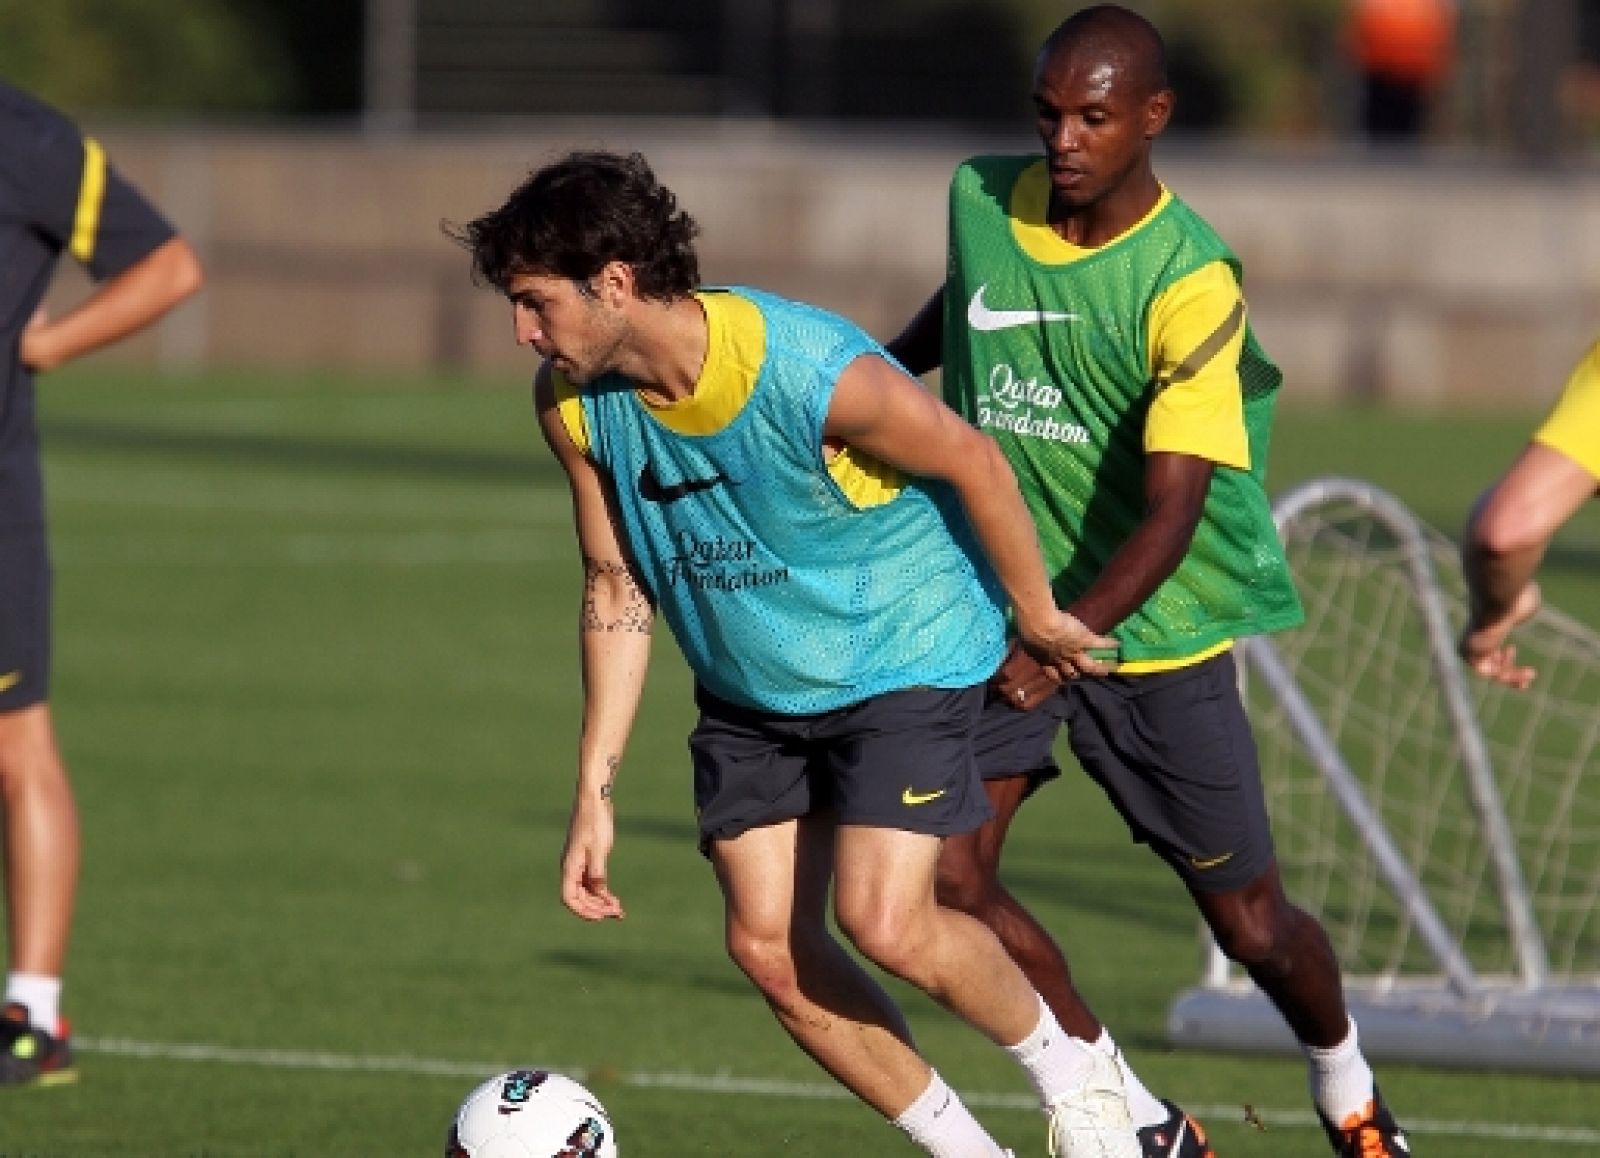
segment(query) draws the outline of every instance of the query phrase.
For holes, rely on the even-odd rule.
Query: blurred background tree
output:
[[[805,62],[831,71],[838,115],[907,117],[1026,124],[1031,111],[1028,90],[1033,57],[1044,37],[1068,14],[1089,4],[1046,0],[876,0],[870,4],[850,4],[837,0],[752,0],[765,10],[774,35],[798,32]],[[1180,94],[1175,123],[1183,129],[1297,136],[1338,128],[1328,109],[1343,100],[1341,31],[1349,0],[1124,0],[1129,6],[1151,18],[1167,38],[1175,86]],[[806,104],[791,100],[781,51],[774,54],[778,67],[761,70],[771,87],[764,104],[783,116]],[[698,0],[700,8],[716,10],[717,3]],[[809,13],[807,21],[793,18],[800,9]],[[817,43],[824,29],[832,45]]]
[[[1129,0],[1128,6],[1144,14],[1160,28],[1168,44],[1173,80],[1180,97],[1175,114],[1177,127],[1198,130],[1236,130],[1252,134],[1297,135],[1329,129],[1329,95],[1338,87],[1341,62],[1340,32],[1348,0]],[[1057,0],[1005,0],[1018,12],[1020,31],[1028,56],[1061,20],[1087,3],[1064,4]],[[937,4],[942,0],[910,0]]]
[[[0,0],[0,77],[75,113],[115,111],[156,118],[356,112],[361,102],[360,63],[362,0]]]
[[[368,103],[363,44],[377,29],[392,33],[373,62],[405,104],[393,122],[403,127],[456,117],[580,115],[752,116],[817,121],[919,121],[1027,130],[1033,52],[1050,29],[1088,0],[645,0],[0,0],[0,75],[78,113],[116,112],[144,118],[357,117]],[[1160,25],[1169,43],[1180,131],[1293,140],[1346,138],[1358,128],[1359,82],[1349,55],[1346,25],[1356,0],[1125,0]],[[1430,141],[1512,146],[1529,155],[1553,154],[1566,142],[1600,137],[1600,8],[1596,0],[1452,0],[1459,15],[1454,64],[1422,134]]]

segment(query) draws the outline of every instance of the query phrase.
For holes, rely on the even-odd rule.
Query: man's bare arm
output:
[[[943,333],[945,287],[941,285],[898,335],[886,344],[887,351],[911,373],[919,376],[940,367],[943,361],[942,337]]]
[[[74,308],[54,320],[40,310],[25,328],[21,343],[21,359],[31,370],[48,371],[147,327],[200,289],[204,280],[203,268],[190,245],[180,237],[172,237],[132,266],[110,279]]]
[[[1551,447],[1532,441],[1497,484],[1479,498],[1468,520],[1462,548],[1463,569],[1469,592],[1469,618],[1460,643],[1461,657],[1480,675],[1512,687],[1527,688],[1535,676],[1534,668],[1516,663],[1515,648],[1506,642],[1512,629],[1538,611],[1541,593],[1533,578],[1555,532],[1596,493],[1597,480],[1577,462]]]
[[[561,863],[562,900],[577,916],[594,921],[624,916],[622,904],[610,888],[607,865],[615,837],[613,807],[616,780],[640,700],[648,667],[654,607],[623,542],[613,493],[603,472],[575,445],[562,420],[549,367],[543,368],[535,382],[535,404],[543,434],[569,479],[584,576],[579,632],[584,701],[574,801]]]
[[[1181,563],[1187,553],[1202,515],[1214,466],[1209,460],[1191,455],[1155,451],[1147,456],[1145,475],[1145,517],[1086,590],[1067,609],[1093,630],[1107,633],[1140,608]]]

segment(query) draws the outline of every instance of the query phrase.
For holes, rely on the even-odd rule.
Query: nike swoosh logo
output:
[[[1231,851],[1215,857],[1203,859],[1193,857],[1189,858],[1193,868],[1203,871],[1222,865],[1232,858],[1235,853]]]
[[[947,789],[942,789],[926,794],[917,794],[908,786],[902,794],[902,800],[904,804],[911,806],[921,805],[939,798],[946,794]]]
[[[1187,1119],[1181,1121],[1173,1143],[1168,1152],[1168,1158],[1181,1158],[1183,1143],[1187,1133]]]
[[[981,332],[991,332],[1026,325],[1054,321],[1080,321],[1078,314],[1034,309],[990,309],[983,300],[986,283],[978,288],[969,304],[967,318],[970,327]]]
[[[21,670],[17,669],[0,675],[0,692],[6,691],[20,683],[23,674]]]
[[[638,490],[641,497],[650,502],[664,504],[675,502],[695,493],[711,489],[724,483],[734,485],[731,479],[721,472],[707,478],[689,479],[670,485],[663,485],[652,473],[647,463],[641,470],[638,481]]]

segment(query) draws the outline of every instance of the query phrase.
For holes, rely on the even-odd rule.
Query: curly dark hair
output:
[[[699,228],[688,214],[678,209],[675,195],[659,183],[643,155],[577,151],[530,173],[501,207],[462,225],[444,223],[444,232],[472,253],[474,279],[506,292],[511,278],[524,273],[554,275],[585,283],[610,261],[621,261],[632,268],[640,296],[665,301],[688,294],[699,284],[698,263],[692,242]]]

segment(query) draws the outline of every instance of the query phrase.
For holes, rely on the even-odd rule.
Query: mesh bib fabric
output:
[[[1044,265],[1022,251],[1011,232],[1008,204],[1016,179],[1037,157],[974,159],[959,167],[951,185],[950,244],[946,289],[944,390],[949,404],[996,439],[1011,461],[1037,525],[1059,602],[1065,607],[1094,580],[1144,517],[1144,420],[1158,388],[1149,364],[1147,322],[1150,305],[1172,283],[1213,261],[1224,260],[1239,274],[1239,262],[1201,218],[1176,198],[1137,229],[1070,265]],[[1291,627],[1302,619],[1263,483],[1272,413],[1282,376],[1247,332],[1240,368],[1251,470],[1216,469],[1200,525],[1181,565],[1143,605],[1115,629],[1124,660],[1180,659],[1238,636]]]
[[[627,539],[689,664],[707,689],[728,701],[786,714],[811,714],[856,703],[880,693],[917,686],[965,687],[986,679],[999,664],[1005,635],[1002,596],[952,493],[942,485],[911,480],[889,502],[862,508],[852,504],[826,468],[822,448],[823,426],[838,376],[856,357],[883,353],[858,327],[821,310],[743,288],[729,291],[757,304],[764,323],[765,351],[754,389],[743,407],[723,429],[697,436],[673,432],[641,403],[630,383],[615,374],[592,382],[580,392],[595,461],[614,478]]]

